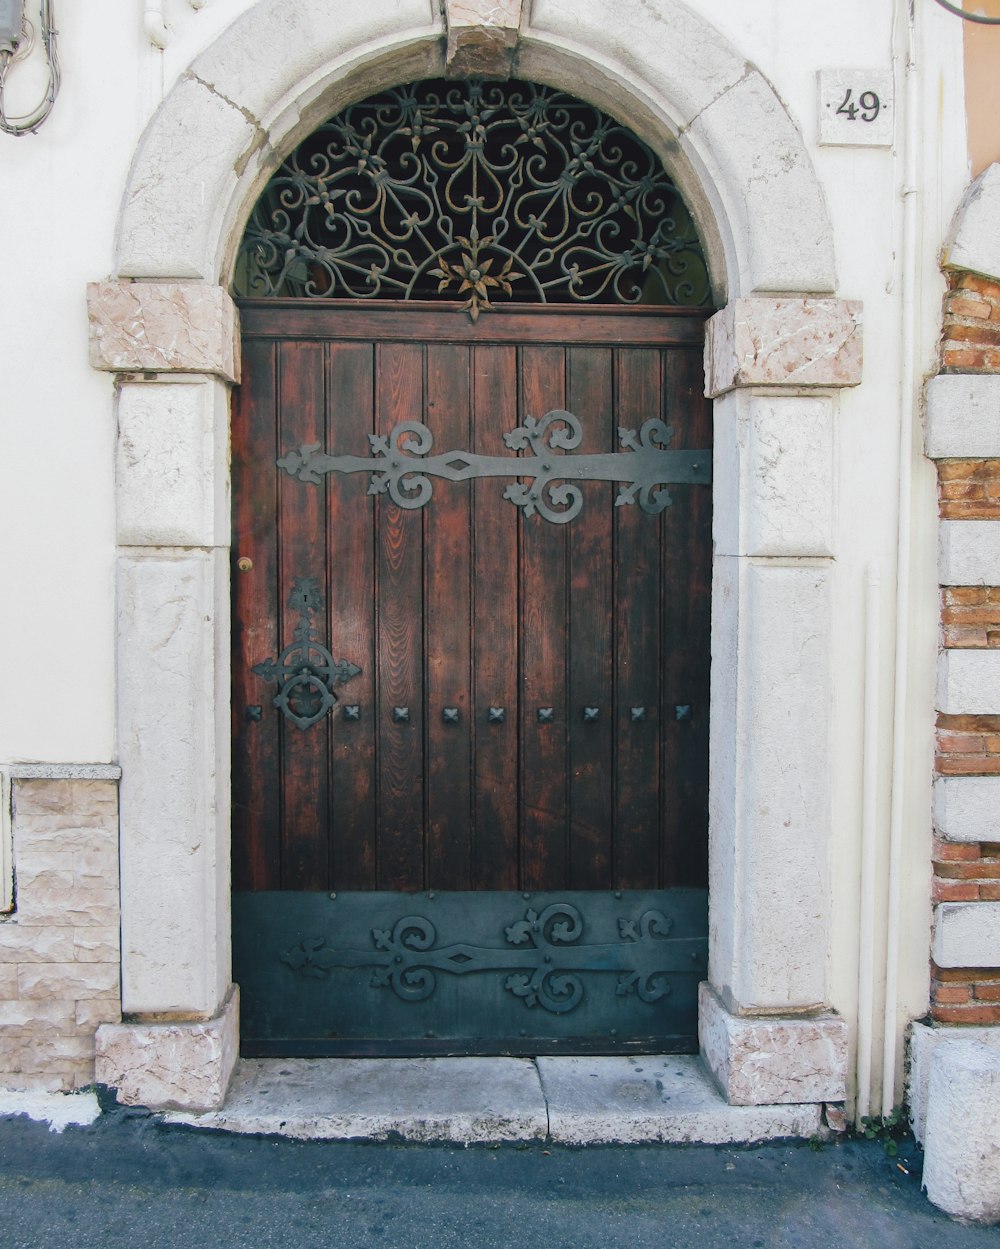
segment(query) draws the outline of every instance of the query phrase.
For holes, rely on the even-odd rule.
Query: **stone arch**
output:
[[[719,301],[757,293],[828,293],[836,289],[832,237],[824,198],[801,136],[771,85],[707,22],[678,0],[639,6],[536,0],[513,50],[512,74],[583,94],[630,127],[663,156],[698,220],[708,250]],[[116,248],[117,277],[144,279],[191,279],[225,285],[242,224],[266,178],[295,143],[344,104],[402,81],[446,74],[446,27],[430,0],[377,0],[336,13],[320,0],[296,6],[294,14],[279,0],[260,0],[194,61],[154,115],[140,142],[125,192]]]
[[[679,0],[621,4],[620,0],[534,0],[522,21],[520,0],[463,0],[461,11],[508,14],[495,59],[465,66],[469,73],[530,78],[583,96],[627,125],[661,155],[695,215],[723,310],[710,323],[706,360],[708,393],[716,400],[716,496],[713,610],[710,977],[700,1007],[701,1050],[730,1101],[741,1103],[842,1101],[846,1090],[846,1029],[829,1011],[831,617],[834,387],[860,382],[860,307],[827,297],[836,290],[832,232],[824,198],[801,135],[771,85],[707,22]],[[333,9],[326,0],[258,0],[191,64],[156,112],[140,141],[129,175],[117,232],[115,281],[91,288],[92,363],[123,375],[118,392],[118,709],[121,791],[123,1008],[132,1021],[98,1032],[98,1078],[146,1105],[212,1106],[221,1102],[237,1056],[237,1007],[229,980],[228,383],[237,379],[236,320],[226,289],[246,218],[268,177],[296,143],[339,107],[392,85],[457,72],[452,35],[434,0],[374,0]],[[496,31],[485,18],[470,25],[490,42]],[[767,451],[777,437],[784,452],[777,463]]]

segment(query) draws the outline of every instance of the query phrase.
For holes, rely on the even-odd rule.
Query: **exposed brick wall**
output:
[[[934,863],[933,898],[934,902],[949,901],[1000,900],[1000,843],[957,843],[934,839]]]
[[[942,643],[945,647],[968,648],[1000,647],[1000,587],[954,587],[948,586],[941,589],[941,609]]]
[[[948,715],[939,713],[937,720],[937,745],[936,766],[939,775],[1000,775],[1000,715]]]
[[[939,505],[941,519],[1000,520],[1000,459],[947,459],[938,461]]]
[[[931,1017],[937,1022],[951,1024],[1000,1024],[1000,968],[942,969],[932,963],[932,998]]]
[[[1000,283],[970,273],[958,271],[948,274],[949,290],[945,298],[941,359],[943,371],[980,372],[1000,372]]]
[[[13,781],[13,823],[16,905],[14,913],[0,920],[0,1087],[57,1091],[75,1089],[94,1081],[94,1033],[99,1023],[120,1021],[120,968],[117,786],[113,781],[49,780]]]
[[[941,367],[944,373],[1000,373],[1000,283],[963,270],[947,273],[949,289],[944,302]],[[1000,843],[936,840],[934,844],[932,897],[934,904],[1000,902]],[[1000,709],[994,714],[937,714],[936,773],[946,777],[1000,776]],[[941,968],[931,963],[931,1017],[941,1024],[1000,1024],[1000,968]],[[1000,521],[1000,459],[968,458],[938,459],[939,510],[942,521]],[[947,649],[1000,649],[1000,586],[941,586],[941,645]]]

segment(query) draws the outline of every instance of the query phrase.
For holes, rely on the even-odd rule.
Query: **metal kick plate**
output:
[[[240,986],[243,1051],[247,1055],[494,1054],[693,1052],[697,1049],[697,984],[707,973],[707,890],[676,889],[657,891],[515,893],[511,892],[339,893],[258,892],[234,894],[234,977]]]

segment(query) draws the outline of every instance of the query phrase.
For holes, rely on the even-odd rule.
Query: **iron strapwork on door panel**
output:
[[[585,998],[581,973],[615,973],[614,997],[636,996],[644,1003],[653,1004],[671,993],[673,976],[687,972],[703,958],[705,939],[691,936],[672,937],[673,919],[658,910],[650,909],[638,916],[617,918],[618,941],[590,943],[582,940],[586,925],[581,910],[567,902],[555,902],[539,912],[529,907],[522,918],[503,927],[507,946],[485,947],[461,941],[437,947],[437,929],[430,919],[413,913],[399,919],[391,929],[371,929],[371,949],[348,949],[329,944],[323,936],[309,937],[279,955],[281,962],[306,979],[323,980],[333,968],[371,969],[371,988],[389,988],[403,1001],[416,1002],[429,998],[437,988],[436,973],[504,975],[503,987],[530,1008],[537,1006],[553,1014],[572,1012]]]
[[[503,494],[529,517],[536,513],[549,522],[560,524],[573,520],[583,508],[583,492],[569,481],[621,482],[615,506],[638,504],[643,512],[657,514],[672,503],[667,484],[708,484],[711,480],[711,452],[707,450],[667,450],[674,431],[659,419],[646,419],[639,430],[618,428],[618,438],[624,450],[611,453],[562,455],[557,452],[579,447],[583,434],[580,420],[569,411],[553,410],[537,420],[531,416],[503,437],[509,449],[531,453],[515,457],[487,455],[455,450],[432,456],[433,437],[426,425],[412,420],[400,423],[388,434],[368,434],[371,457],[324,454],[318,444],[306,444],[278,459],[276,465],[303,482],[318,484],[325,473],[370,473],[369,495],[387,494],[396,505],[408,511],[424,507],[433,495],[432,476],[454,481],[491,477],[520,477]]]
[[[277,659],[268,659],[252,667],[252,671],[270,682],[277,682],[280,688],[272,703],[292,723],[303,731],[316,723],[328,713],[338,700],[334,690],[335,683],[344,683],[362,672],[360,667],[344,659],[335,660],[329,650],[316,640],[311,617],[324,606],[318,578],[296,577],[288,602],[289,608],[300,613],[300,619],[294,631],[294,641],[282,650]]]

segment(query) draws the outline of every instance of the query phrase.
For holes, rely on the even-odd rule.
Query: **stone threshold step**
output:
[[[166,1112],[166,1121],[238,1133],[286,1136],[299,1139],[443,1142],[486,1144],[525,1141],[549,1141],[573,1145],[608,1143],[681,1143],[744,1144],[780,1138],[808,1138],[821,1132],[821,1106],[813,1104],[736,1107],[725,1102],[697,1057],[669,1055],[634,1057],[450,1058],[386,1059],[258,1059],[241,1061],[223,1109],[210,1112]]]

